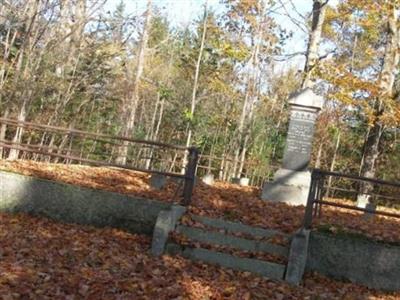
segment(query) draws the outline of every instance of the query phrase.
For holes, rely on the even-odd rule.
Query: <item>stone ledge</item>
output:
[[[355,283],[365,285],[371,288],[392,291],[400,291],[400,246],[384,244],[358,238],[336,235],[328,233],[315,232],[311,232],[309,243],[309,251],[306,269],[318,272],[327,276],[341,280],[345,279]]]

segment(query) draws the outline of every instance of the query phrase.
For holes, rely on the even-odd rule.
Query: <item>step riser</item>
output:
[[[289,253],[288,247],[286,247],[258,240],[279,236],[289,242],[289,235],[282,233],[278,231],[254,227],[239,223],[199,216],[192,216],[193,220],[206,226],[207,229],[199,228],[183,225],[179,225],[175,228],[175,232],[188,239],[194,242],[198,242],[210,245],[227,247],[235,250],[270,254],[281,257],[287,258]],[[215,250],[210,250],[202,248],[183,246],[171,243],[167,243],[165,251],[172,255],[180,255],[190,260],[199,261],[235,270],[248,272],[272,279],[283,280],[287,266],[281,264],[253,258],[245,258]],[[236,233],[245,234],[246,238],[235,236]]]
[[[288,257],[289,250],[285,247],[264,242],[255,241],[224,234],[218,232],[208,231],[201,229],[186,226],[182,225],[179,225],[176,230],[176,232],[192,240],[209,244],[223,246],[227,246],[235,249],[254,252],[262,252],[271,254],[276,255],[282,257]]]
[[[206,226],[211,227],[218,229],[223,229],[230,233],[239,233],[246,234],[252,236],[256,238],[270,238],[276,236],[280,236],[289,241],[289,235],[276,230],[259,228],[246,225],[239,223],[232,222],[219,219],[214,219],[202,216],[193,216],[192,219]]]
[[[180,254],[184,257],[196,261],[200,261],[239,271],[244,271],[249,272],[273,279],[283,280],[285,270],[285,266],[279,264],[267,262],[255,259],[240,258],[232,255],[200,248],[192,248],[186,247],[182,250],[180,250],[180,246],[173,244],[168,244],[166,249],[169,254]]]

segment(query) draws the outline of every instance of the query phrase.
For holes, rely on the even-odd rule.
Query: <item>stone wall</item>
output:
[[[335,235],[327,233],[311,232],[309,242],[309,250],[306,269],[316,271],[327,276],[342,280],[347,280],[367,286],[371,288],[393,291],[400,290],[400,246],[391,245],[375,242],[359,237],[340,235]]]
[[[53,219],[71,223],[86,224],[102,227],[107,226],[124,229],[131,232],[148,234],[152,234],[158,214],[161,210],[169,209],[171,205],[167,203],[110,192],[81,187],[17,174],[9,172],[0,171],[0,211],[7,212],[26,212],[34,215],[45,216]]]

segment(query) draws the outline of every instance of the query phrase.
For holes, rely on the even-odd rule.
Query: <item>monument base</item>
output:
[[[262,195],[262,199],[275,202],[283,202],[292,205],[306,205],[311,181],[311,173],[308,171],[298,171],[286,169],[279,169],[274,176],[274,181],[265,184],[263,188]]]

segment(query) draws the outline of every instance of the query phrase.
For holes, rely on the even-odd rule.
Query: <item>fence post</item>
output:
[[[306,207],[305,211],[304,222],[303,226],[307,229],[311,229],[310,228],[312,224],[313,212],[313,206],[315,198],[317,192],[317,188],[320,175],[318,171],[319,170],[314,169],[312,172],[311,177],[311,181],[308,198]]]
[[[189,151],[188,156],[188,162],[186,167],[184,183],[183,194],[183,201],[184,205],[188,205],[190,204],[193,191],[197,164],[198,160],[198,152],[197,148],[193,147],[191,147],[187,150]]]
[[[319,201],[323,200],[323,191],[325,180],[326,177],[324,173],[320,172],[318,172],[317,183],[317,192],[315,198],[315,199]],[[317,203],[317,207],[315,208],[316,210],[314,215],[320,217],[321,215],[322,209],[322,205],[321,203]]]

